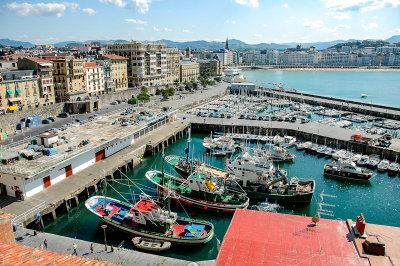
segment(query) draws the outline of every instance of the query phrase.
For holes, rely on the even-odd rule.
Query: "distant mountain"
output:
[[[0,44],[6,46],[12,46],[17,47],[21,46],[26,47],[34,47],[34,44],[30,43],[31,42],[26,42],[18,41],[7,39],[0,39]]]
[[[393,36],[385,40],[386,41],[390,43],[399,43],[400,41],[400,35],[397,35]]]
[[[117,42],[128,42],[125,40],[88,40],[83,42],[73,41],[65,41],[52,44],[56,47],[61,47],[75,45],[81,45],[85,43],[89,43],[98,42],[102,44]]]

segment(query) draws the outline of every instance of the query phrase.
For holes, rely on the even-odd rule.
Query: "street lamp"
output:
[[[104,239],[105,247],[105,251],[107,251],[107,246],[106,237],[106,233],[105,229],[107,228],[107,225],[102,225],[101,228],[103,229],[104,233]]]

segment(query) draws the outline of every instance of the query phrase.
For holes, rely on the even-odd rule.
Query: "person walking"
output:
[[[39,246],[39,249],[43,249],[43,245],[42,242]]]
[[[77,247],[76,243],[73,243],[73,247],[74,253],[73,251],[72,255],[77,255],[75,256],[79,255],[77,253]]]
[[[44,242],[44,246],[47,250],[48,246],[47,243],[48,245],[47,240],[48,239],[45,239]]]
[[[93,253],[94,248],[93,243],[91,243],[90,248],[91,253]]]

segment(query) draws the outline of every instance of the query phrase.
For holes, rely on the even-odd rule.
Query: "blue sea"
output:
[[[243,72],[244,76],[250,81],[254,82],[261,86],[263,82],[273,82],[284,83],[300,92],[321,95],[369,103],[395,107],[400,107],[400,71],[325,71],[265,70],[249,70]],[[365,98],[360,97],[364,93],[369,96]]]

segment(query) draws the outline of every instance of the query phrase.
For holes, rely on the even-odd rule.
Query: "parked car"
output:
[[[49,124],[52,122],[50,120],[44,119],[43,121],[42,119],[42,124]]]
[[[49,117],[46,119],[52,121],[50,122],[55,122],[56,119],[53,117]]]
[[[59,116],[59,117],[64,118],[70,117],[70,116],[69,112],[62,112],[64,113],[60,113]]]
[[[115,101],[114,101],[109,104],[111,105],[115,105],[119,104]]]

